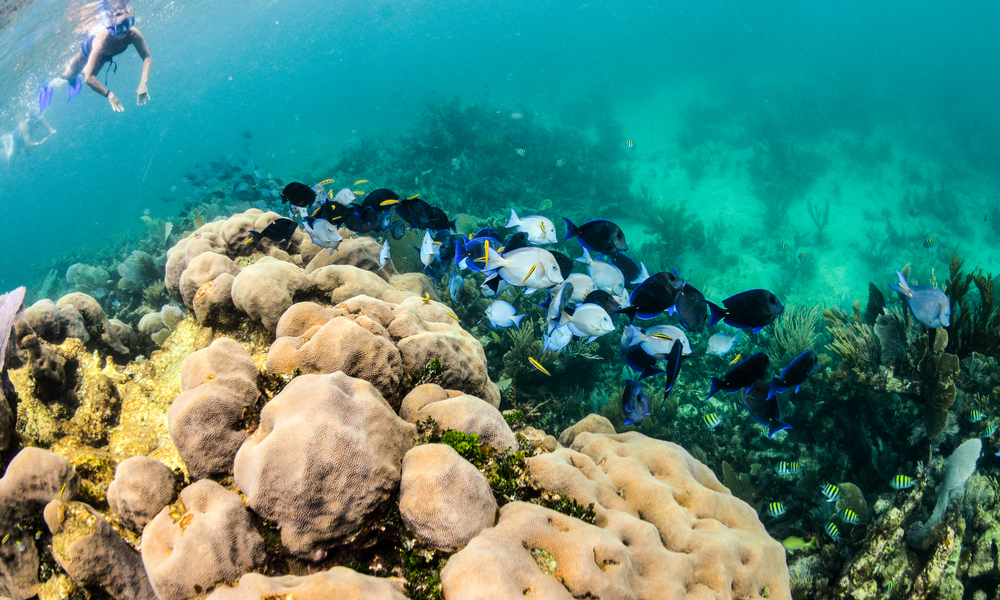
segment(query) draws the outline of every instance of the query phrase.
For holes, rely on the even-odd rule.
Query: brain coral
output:
[[[234,456],[247,435],[244,424],[245,412],[255,406],[260,395],[256,383],[259,372],[248,352],[236,341],[226,338],[220,338],[204,349],[194,353],[185,360],[181,374],[181,393],[172,404],[169,411],[169,423],[170,435],[193,477],[203,478],[230,473]]]
[[[399,484],[403,455],[413,445],[416,436],[415,427],[400,419],[371,384],[339,372],[329,375],[302,375],[292,380],[261,412],[259,428],[245,442],[236,455],[234,473],[236,484],[246,496],[250,507],[264,518],[276,521],[281,529],[281,541],[288,550],[301,557],[309,557],[326,546],[357,533],[364,525],[367,515],[390,496]]]
[[[304,299],[313,293],[313,284],[303,269],[292,264],[269,257],[265,257],[257,262],[241,270],[234,280],[231,291],[232,299],[235,306],[254,320],[263,324],[268,331],[274,332],[281,315],[298,299]]]
[[[211,480],[201,480],[183,489],[178,502],[163,509],[144,529],[142,537],[142,559],[154,591],[161,600],[182,600],[201,595],[221,583],[235,583],[240,574],[261,567],[266,557],[263,540],[254,528],[249,514],[239,496]]]
[[[497,528],[484,532],[450,560],[442,574],[445,596],[468,598],[579,597],[588,593],[594,597],[681,598],[691,597],[790,598],[789,582],[783,547],[767,535],[754,510],[719,483],[712,472],[677,445],[632,433],[613,435],[579,432],[571,447],[528,459],[528,471],[537,486],[584,504],[595,504],[595,526],[569,519],[537,507],[515,503],[503,507]]]

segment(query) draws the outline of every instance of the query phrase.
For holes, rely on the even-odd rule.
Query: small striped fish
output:
[[[626,147],[629,148],[629,149],[634,148],[634,141],[630,139],[627,139],[625,143]]]
[[[984,438],[993,436],[997,432],[998,428],[998,424],[991,424],[986,427],[983,433]]]
[[[972,410],[969,415],[968,418],[970,422],[975,423],[980,421],[987,416],[981,411],[977,410]]]
[[[826,532],[834,541],[839,543],[841,540],[841,538],[838,527],[832,522],[828,522],[825,527]]]
[[[836,485],[832,484],[825,484],[822,489],[823,495],[827,498],[827,502],[834,502],[842,498],[842,494],[840,489]]]
[[[899,490],[907,489],[916,485],[916,481],[911,477],[904,475],[895,475],[890,482],[890,486],[894,489]]]
[[[718,414],[714,413],[709,413],[703,417],[703,423],[707,429],[713,429],[721,423],[723,419]]]
[[[778,475],[785,476],[790,476],[799,474],[802,469],[800,464],[796,462],[786,462],[782,461],[776,466],[775,470]]]
[[[860,517],[854,511],[849,508],[845,508],[841,514],[841,518],[845,523],[853,525],[858,523],[860,521]]]
[[[526,156],[526,150],[523,148],[516,148],[515,151],[518,155],[522,157]]]
[[[772,502],[767,505],[766,513],[772,517],[778,517],[786,513],[786,509],[782,503],[778,502]]]

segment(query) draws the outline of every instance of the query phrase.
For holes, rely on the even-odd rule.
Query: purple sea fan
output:
[[[12,327],[25,296],[26,290],[23,286],[12,291],[0,296],[0,370],[1,372],[5,364],[5,356],[9,338]]]

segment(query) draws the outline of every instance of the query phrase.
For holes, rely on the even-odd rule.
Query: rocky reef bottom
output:
[[[306,271],[302,255],[275,251],[234,261],[226,255],[254,220],[240,214],[228,223],[209,225],[220,233],[196,232],[171,251],[166,286],[191,312],[158,333],[167,339],[145,359],[131,360],[127,333],[102,320],[84,294],[35,306],[34,317],[19,322],[16,360],[12,361],[0,419],[4,471],[0,484],[0,595],[9,598],[314,598],[665,598],[700,597],[791,598],[784,548],[768,536],[753,508],[730,493],[707,468],[679,446],[634,432],[617,435],[607,419],[592,415],[555,438],[525,424],[518,411],[499,412],[500,394],[487,375],[485,354],[478,340],[463,330],[448,307],[433,300],[426,277],[379,273],[364,239],[348,240],[342,259]],[[51,336],[45,323],[58,322],[72,305],[91,329],[85,340],[64,327]]]

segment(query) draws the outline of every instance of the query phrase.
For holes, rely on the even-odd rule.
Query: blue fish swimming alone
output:
[[[636,424],[650,414],[648,406],[648,400],[640,385],[635,381],[631,379],[625,379],[625,386],[622,397],[622,405],[626,418],[624,422],[625,425]]]
[[[890,288],[899,293],[905,301],[915,319],[926,327],[931,328],[946,327],[950,325],[950,302],[948,298],[941,290],[928,286],[909,286],[903,274],[897,270],[899,281],[898,285],[890,285]]]

